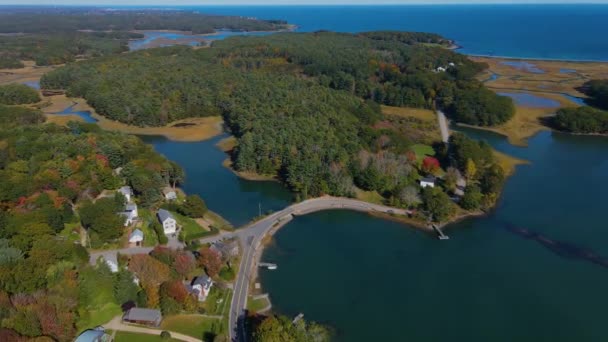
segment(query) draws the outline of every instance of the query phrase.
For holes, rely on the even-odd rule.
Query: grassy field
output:
[[[216,335],[224,333],[226,330],[222,321],[218,319],[204,317],[199,315],[175,315],[173,316],[165,317],[161,325],[162,329],[176,332],[196,338],[201,339],[205,336],[212,335]]]
[[[418,159],[422,159],[426,156],[432,156],[436,155],[434,150],[431,146],[423,144],[416,144],[410,147],[415,152]]]
[[[209,295],[204,303],[205,313],[208,315],[223,315],[228,312],[232,296],[232,291],[228,289],[221,289],[215,285],[210,291]]]
[[[114,317],[122,313],[120,306],[114,303],[109,302],[96,309],[87,310],[86,314],[80,316],[80,319],[77,324],[77,329],[80,331],[102,325],[107,323]]]
[[[441,140],[439,127],[436,115],[432,110],[413,108],[382,106],[382,112],[384,115],[385,119],[377,125],[377,128],[388,128],[396,131],[404,135],[412,141],[421,142],[428,144]]]
[[[558,101],[561,107],[574,107],[579,105],[564,96],[564,94],[577,97],[586,97],[576,89],[590,79],[608,78],[608,63],[566,62],[562,61],[510,60],[496,58],[470,57],[474,60],[487,63],[490,67],[487,71],[479,75],[478,79],[484,81],[487,87],[497,92],[511,92],[528,93],[533,95]],[[557,108],[533,108],[522,106],[517,106],[514,118],[502,125],[486,129],[506,136],[513,145],[526,146],[528,138],[543,130],[550,129],[541,123],[542,119],[555,113]],[[534,72],[524,69],[502,64],[506,61],[526,62],[541,71]],[[496,79],[491,80],[490,75],[496,75]],[[562,72],[566,69],[570,72]]]
[[[357,188],[355,190],[355,195],[356,199],[370,203],[379,204],[384,204],[383,202],[384,200],[382,196],[376,191],[365,191],[361,189]]]
[[[160,342],[162,341],[175,342],[182,341],[177,339],[173,338],[166,340],[160,338],[160,330],[158,335],[145,334],[129,332],[117,331],[115,337],[114,342]]]
[[[253,299],[252,297],[249,297],[247,303],[247,310],[248,310],[255,313],[267,307],[270,303],[270,301],[265,297],[257,299]]]
[[[142,222],[139,228],[144,234],[144,238],[143,245],[147,247],[152,247],[158,245],[158,237],[155,231],[151,228],[150,223],[158,219],[156,217],[149,209],[142,208],[138,208],[138,212]]]
[[[194,238],[200,238],[208,234],[211,235],[215,233],[204,228],[193,219],[182,215],[172,211],[172,213],[178,223],[182,228],[182,233],[184,236],[184,240],[188,241]]]

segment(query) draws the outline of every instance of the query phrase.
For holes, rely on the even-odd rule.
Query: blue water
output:
[[[522,61],[504,61],[499,64],[507,65],[519,70],[530,72],[530,73],[543,74],[545,73],[545,71],[539,68],[534,64],[528,62]]]
[[[399,30],[435,32],[453,40],[463,48],[458,51],[468,54],[547,59],[596,60],[608,61],[608,40],[604,36],[608,29],[608,5],[582,5],[474,5],[360,6],[228,6],[183,7],[187,9],[206,13],[257,17],[263,19],[283,19],[299,26],[298,31],[314,31],[323,29],[346,32],[356,32],[372,30]]]
[[[563,74],[568,74],[575,73],[578,71],[574,69],[570,69],[562,68],[564,69],[560,69],[559,72]]]
[[[144,33],[144,38],[142,39],[134,40],[129,42],[129,46],[130,50],[138,50],[144,48],[149,44],[158,39],[165,39],[174,41],[181,40],[187,40],[187,45],[194,46],[198,46],[201,42],[208,41],[219,40],[238,35],[259,36],[270,34],[272,32],[239,32],[220,30],[214,34],[208,35],[192,35],[173,32],[155,31],[148,31]]]
[[[537,96],[527,93],[517,93],[499,92],[498,95],[511,97],[517,105],[532,108],[556,108],[560,107],[560,103],[555,100]]]
[[[72,105],[60,112],[54,113],[51,115],[58,115],[62,116],[75,115],[81,117],[85,122],[90,123],[96,123],[98,120],[92,117],[90,111],[75,111],[74,109],[75,105]]]
[[[582,105],[586,105],[585,99],[580,97],[576,97],[571,95],[566,94],[562,94],[562,96],[563,96],[569,100],[577,104]]]

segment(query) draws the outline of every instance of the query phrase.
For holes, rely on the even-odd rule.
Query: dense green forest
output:
[[[551,119],[551,124],[557,129],[573,133],[592,134],[608,134],[608,80],[592,80],[585,83],[580,89],[584,93],[589,96],[587,103],[591,106],[584,106],[576,108],[565,108],[559,109],[555,117]]]
[[[576,108],[565,108],[559,109],[556,116],[552,120],[553,126],[557,129],[573,133],[594,134],[608,134],[608,112],[588,106],[583,106]]]
[[[29,104],[36,103],[42,100],[41,99],[40,96],[36,90],[28,86],[21,84],[9,84],[7,85],[0,85],[0,104],[8,105]]]
[[[73,61],[77,58],[88,58],[124,52],[128,50],[128,39],[143,38],[142,34],[130,33],[118,34],[101,32],[97,33],[81,32],[55,34],[39,33],[32,34],[0,36],[0,68],[18,68],[23,66],[21,60],[33,60],[39,66],[60,64]]]
[[[242,31],[272,31],[286,28],[286,23],[279,21],[258,20],[240,17],[216,16],[177,11],[151,11],[147,12],[117,11],[106,11],[98,9],[80,10],[69,9],[59,10],[55,9],[33,10],[9,9],[0,12],[0,49],[0,68],[22,68],[21,60],[34,60],[37,65],[54,65],[73,61],[77,58],[88,58],[120,53],[128,50],[128,39],[144,38],[142,34],[129,32],[135,30],[181,30],[196,33],[211,33],[218,29],[224,29]]]
[[[263,38],[239,37],[217,42],[209,49],[194,50],[184,47],[157,49],[72,64],[49,73],[41,80],[44,88],[65,88],[70,96],[83,97],[101,114],[115,120],[137,125],[164,125],[175,120],[194,116],[221,115],[239,143],[233,153],[234,165],[237,170],[278,176],[294,191],[305,197],[323,194],[353,195],[354,185],[365,190],[377,191],[387,198],[397,198],[404,188],[415,184],[421,173],[416,161],[405,156],[415,142],[389,129],[373,128],[382,115],[378,104],[432,108],[438,103],[456,118],[475,124],[496,124],[508,119],[503,109],[512,107],[511,100],[494,95],[473,77],[484,66],[446,49],[418,44],[410,37],[407,45],[379,32],[372,40],[363,35],[318,32],[313,34],[277,34]],[[439,66],[447,66],[446,72],[436,71]]]

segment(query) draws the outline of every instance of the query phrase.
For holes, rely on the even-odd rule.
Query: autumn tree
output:
[[[477,173],[477,168],[475,162],[470,158],[468,158],[466,162],[465,173],[466,176],[468,181],[470,181],[474,180]]]
[[[179,251],[175,257],[173,264],[173,268],[178,274],[184,278],[191,272],[193,271],[196,266],[194,258],[191,253],[183,251]]]
[[[437,172],[439,170],[440,166],[439,162],[436,158],[428,156],[423,159],[422,166],[422,170],[427,173],[433,174]]]
[[[144,254],[137,254],[131,257],[129,264],[129,269],[137,275],[146,293],[148,306],[153,307],[157,307],[160,301],[159,289],[159,285],[169,279],[170,275],[170,270],[167,265],[148,255]]]
[[[204,267],[207,274],[211,277],[217,276],[222,266],[221,254],[217,251],[208,247],[204,247],[200,249],[200,255],[198,259],[200,265]]]

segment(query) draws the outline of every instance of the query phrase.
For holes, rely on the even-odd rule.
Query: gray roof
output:
[[[153,322],[160,321],[162,316],[160,311],[155,309],[136,308],[132,308],[124,315],[124,319],[132,321],[144,321]]]
[[[195,278],[192,283],[193,286],[199,284],[204,286],[202,287],[207,287],[211,285],[212,281],[207,275],[202,275]]]
[[[158,214],[157,212],[158,217],[162,223],[163,222],[165,221],[169,218],[173,218],[172,214],[168,211],[164,209],[159,209]]]
[[[136,229],[130,234],[129,239],[130,240],[135,237],[141,237],[142,240],[144,236],[144,234],[141,230],[137,229]]]
[[[425,177],[421,179],[420,182],[434,183],[437,180],[433,177]]]
[[[126,211],[128,212],[131,211],[137,210],[137,205],[134,203],[130,203],[126,205],[125,210]]]
[[[93,342],[104,341],[103,337],[106,333],[102,330],[96,330],[90,329],[83,332],[76,338],[74,342]]]

